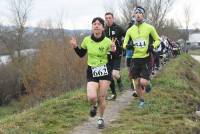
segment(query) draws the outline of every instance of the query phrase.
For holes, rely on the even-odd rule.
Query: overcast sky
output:
[[[181,22],[181,23],[185,21],[184,14],[184,9],[186,6],[190,6],[190,11],[191,19],[190,26],[188,27],[193,28],[200,28],[200,14],[199,16],[200,10],[200,0],[175,0],[176,2],[174,3],[172,8],[168,14],[168,17],[174,18],[177,22]]]
[[[53,22],[57,22],[58,18],[58,16],[62,13],[60,12],[64,12],[63,20],[64,24],[64,27],[70,29],[90,29],[91,27],[91,20],[95,17],[97,16],[104,17],[106,1],[107,2],[113,6],[115,6],[118,0],[34,0],[32,11],[30,15],[28,24],[33,26],[37,26],[39,22],[40,23],[44,22],[47,20],[52,20]],[[183,10],[185,5],[190,5],[191,7],[191,23],[190,28],[196,28],[196,27],[200,28],[200,15],[198,15],[200,12],[199,4],[200,6],[200,0],[176,0],[176,1],[168,14],[169,19],[170,17],[175,18],[175,20],[180,22],[184,22],[184,15]],[[0,0],[0,22],[4,24],[8,23],[10,20],[8,19],[9,17],[7,0]]]

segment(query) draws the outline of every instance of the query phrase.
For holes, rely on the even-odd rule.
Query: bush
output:
[[[7,64],[9,65],[1,65],[0,68],[0,105],[5,104],[6,104],[13,98],[18,98],[20,94],[20,87],[18,85],[18,79],[17,79],[19,74],[16,68],[14,68],[12,64]]]
[[[39,51],[37,54],[34,64],[30,67],[29,71],[24,71],[24,80],[25,86],[29,93],[34,94],[32,95],[36,97],[36,99],[50,98],[49,97],[55,96],[73,88],[80,87],[84,82],[85,84],[85,79],[86,75],[85,72],[87,65],[85,58],[81,59],[77,57],[74,51],[69,44],[65,43],[68,41],[63,42],[61,41],[45,40],[47,41],[43,41],[40,45]],[[29,70],[27,69],[29,68],[25,69],[23,70]]]
[[[70,38],[65,38],[62,40],[56,40],[46,39],[38,45],[40,46],[39,51],[37,51],[35,55],[21,57],[20,63],[16,64],[2,66],[0,72],[0,77],[1,75],[0,82],[1,86],[0,103],[4,103],[12,98],[24,94],[28,95],[21,98],[21,102],[25,107],[34,105],[44,99],[56,96],[61,94],[66,91],[82,86],[86,81],[86,75],[85,71],[87,67],[86,58],[80,59],[75,53],[72,47],[68,43]],[[16,68],[19,68],[20,74],[18,73]]]

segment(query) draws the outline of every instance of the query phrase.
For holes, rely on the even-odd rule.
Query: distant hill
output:
[[[45,38],[49,36],[49,32],[52,32],[55,36],[59,37],[63,37],[58,34],[59,29],[48,29],[36,27],[27,27],[26,30],[26,32],[24,36],[24,42],[23,49],[36,48],[38,47],[39,42],[44,40]],[[71,36],[75,34],[77,36],[83,37],[84,36],[91,34],[91,30],[83,29],[69,30],[71,29],[64,29],[65,36],[66,35]],[[9,37],[6,35],[3,35],[5,31],[10,31],[10,33],[8,32],[5,34],[10,34],[9,36],[11,37],[15,35],[15,33],[14,32],[16,27],[12,26],[4,26],[0,25],[0,38],[2,35],[5,37]],[[7,53],[6,51],[7,49],[4,44],[0,41],[0,55],[8,54]]]

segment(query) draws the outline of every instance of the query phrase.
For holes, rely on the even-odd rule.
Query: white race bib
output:
[[[92,69],[92,73],[93,77],[97,77],[104,76],[108,75],[108,70],[106,65],[103,65],[103,66],[91,68]]]
[[[112,31],[112,35],[115,35],[115,31]]]
[[[136,40],[132,43],[136,46],[134,47],[141,48],[145,47],[146,43],[145,45],[145,40],[141,39],[137,39],[139,40]]]

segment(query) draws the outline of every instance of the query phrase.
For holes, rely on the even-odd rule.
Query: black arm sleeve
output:
[[[111,64],[112,58],[112,54],[111,53],[113,52],[111,52],[107,53],[107,55],[108,63]]]
[[[165,48],[165,46],[164,42],[161,42],[160,46],[161,44],[161,51],[162,53]]]
[[[76,53],[79,57],[83,57],[87,52],[87,50],[82,48],[81,49],[78,47],[74,48],[74,49]]]
[[[126,32],[123,28],[119,27],[120,29],[120,31],[121,35],[119,36],[124,37],[125,37]]]

